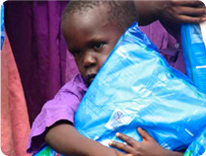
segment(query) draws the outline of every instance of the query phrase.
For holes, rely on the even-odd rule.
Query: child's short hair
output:
[[[108,9],[108,21],[112,23],[113,24],[117,24],[117,27],[124,30],[130,26],[133,22],[138,20],[138,18],[134,3],[133,1],[122,1],[118,0],[114,1],[78,1],[74,0],[69,2],[64,11],[62,18],[62,25],[68,17],[68,15],[73,13],[78,12],[85,11],[101,5],[105,5]]]

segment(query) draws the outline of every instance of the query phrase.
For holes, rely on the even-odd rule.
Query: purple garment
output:
[[[78,106],[84,95],[87,90],[87,87],[83,80],[81,75],[79,73],[76,77],[62,87],[53,99],[47,102],[43,107],[40,114],[38,115],[33,123],[29,139],[27,150],[27,152],[36,152],[45,144],[44,139],[46,128],[49,127],[58,121],[63,120],[67,120],[73,123],[73,118]]]
[[[140,30],[146,34],[150,39],[157,47],[158,48],[161,55],[163,55],[170,65],[171,66],[177,69],[183,73],[185,74],[185,68],[183,55],[181,47],[181,44],[179,31],[175,31],[179,29],[179,26],[170,24],[169,26],[174,28],[170,30],[171,36],[158,20],[149,25],[148,26],[140,27]],[[175,36],[176,38],[172,37]],[[165,25],[166,27],[168,26],[166,25]]]

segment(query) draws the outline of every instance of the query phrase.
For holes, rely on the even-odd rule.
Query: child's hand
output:
[[[121,150],[129,154],[126,154],[126,156],[164,156],[169,155],[167,154],[173,151],[169,151],[161,147],[148,133],[140,128],[137,129],[139,133],[142,138],[142,142],[139,142],[130,137],[120,133],[117,133],[116,136],[122,140],[125,141],[126,144],[121,143],[113,141],[108,144],[111,146]]]

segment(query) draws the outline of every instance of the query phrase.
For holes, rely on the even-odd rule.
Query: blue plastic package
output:
[[[66,156],[64,155],[63,155],[57,152],[52,148],[50,146],[46,145],[47,146],[44,146],[41,150],[34,154],[32,155],[35,156]]]
[[[200,133],[199,134],[191,144],[191,146],[190,144],[184,155],[185,156],[206,156],[206,128]]]
[[[183,50],[184,60],[185,62],[186,72],[189,78],[201,89],[206,93],[206,43],[204,43],[203,36],[203,30],[201,32],[200,24],[182,24],[181,29],[182,46]],[[204,29],[206,29],[206,24],[201,28]]]
[[[130,136],[138,141],[142,141],[136,130],[137,127],[142,127],[163,147],[170,150],[181,150],[186,148],[191,143],[198,133],[202,131],[206,125],[206,95],[197,88],[185,75],[170,67],[163,57],[159,53],[155,46],[139,29],[137,23],[134,23],[123,35],[100,70],[90,86],[81,103],[75,115],[75,120],[74,124],[76,129],[83,135],[89,138],[97,141],[107,146],[110,140],[121,141],[114,136],[117,131]]]
[[[1,17],[0,15],[1,20],[0,18],[1,22],[1,36],[0,34],[1,38],[1,44],[0,42],[1,46],[1,50],[2,50],[3,44],[5,38],[4,27],[4,6],[5,5],[1,4],[1,15],[0,13]]]

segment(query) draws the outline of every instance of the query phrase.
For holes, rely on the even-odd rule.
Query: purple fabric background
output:
[[[64,1],[7,1],[5,4],[5,24],[8,35],[20,75],[23,86],[27,104],[31,124],[38,113],[39,113],[43,104],[48,100],[54,97],[60,87],[78,73],[77,69],[72,56],[66,49],[66,45],[63,38],[60,27],[60,21],[63,10],[68,2]],[[157,46],[161,51],[170,63],[172,65],[184,72],[184,66],[182,54],[179,49],[175,48],[176,40],[166,32],[159,22],[156,22],[149,26],[141,28]]]
[[[16,2],[12,1],[13,2],[5,2],[5,24],[11,44],[14,55],[18,68],[21,78],[27,103],[30,120],[30,124],[39,112],[42,106],[45,102],[53,97],[62,85],[76,73],[77,73],[77,69],[73,66],[69,66],[69,73],[64,71],[66,71],[66,62],[73,64],[73,60],[70,54],[66,52],[66,45],[63,38],[60,28],[60,23],[61,15],[65,6],[68,3],[65,1],[57,1],[59,2],[51,1],[38,1],[34,2],[30,1],[20,1]]]

